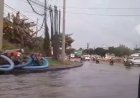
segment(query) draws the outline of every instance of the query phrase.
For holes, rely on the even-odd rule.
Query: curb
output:
[[[37,70],[15,70],[8,72],[0,73],[0,75],[7,75],[11,74],[18,75],[22,74],[35,73],[40,73],[50,71],[55,71],[68,70],[73,68],[77,68],[83,66],[83,63],[78,63],[80,64],[74,64],[76,65],[71,67],[57,68],[50,68]]]
[[[81,67],[83,66],[83,63],[79,63],[81,64],[78,64],[74,66],[70,67],[58,68],[49,68],[45,71],[58,71],[71,69]]]

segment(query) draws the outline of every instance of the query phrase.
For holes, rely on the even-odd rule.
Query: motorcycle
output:
[[[96,60],[96,64],[99,64],[99,60]]]
[[[110,65],[114,65],[114,61],[112,59],[110,62]]]

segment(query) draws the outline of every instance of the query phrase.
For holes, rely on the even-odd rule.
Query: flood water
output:
[[[34,73],[27,74],[13,75],[1,75],[0,78],[0,98],[138,98],[138,79],[140,71],[140,67],[137,67],[127,68],[123,66],[116,64],[118,65],[111,66],[107,64],[96,64],[93,62],[85,62],[83,66],[81,67],[69,70],[59,71],[54,72]]]

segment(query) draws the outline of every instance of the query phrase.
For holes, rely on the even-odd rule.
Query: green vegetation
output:
[[[4,33],[3,40],[3,50],[19,48],[22,48],[29,52],[40,52],[44,54],[46,54],[46,56],[51,56],[51,47],[50,42],[53,40],[50,40],[49,34],[48,30],[49,31],[47,27],[46,26],[45,34],[45,38],[36,36],[38,33],[39,32],[34,29],[36,25],[34,22],[29,22],[28,19],[22,18],[20,16],[20,12],[17,12],[16,15],[11,14],[9,13],[5,18],[4,16],[4,20],[3,33]],[[66,38],[66,48],[69,47],[70,47],[74,40],[71,38],[71,34],[67,34],[65,38]],[[62,45],[61,46],[62,40],[62,34],[60,34],[57,43],[56,43],[59,47],[54,47],[53,49],[56,50],[55,48],[59,49]],[[57,53],[59,53],[57,56],[57,57],[59,57],[58,55],[60,54],[59,50]]]
[[[73,40],[71,36],[73,35],[71,34],[66,34],[65,37],[65,45],[66,49],[69,47],[71,47],[71,45],[74,41],[74,38]],[[62,42],[62,33],[60,36],[60,42]],[[62,46],[62,43],[60,43],[60,46]]]
[[[24,19],[20,18],[20,12],[17,12],[16,15],[12,15],[8,14],[8,16],[4,18],[4,27],[3,25],[4,40],[8,41],[9,43],[16,44],[18,47],[19,49],[19,47],[24,48],[22,47],[31,49],[38,46],[36,43],[37,32],[32,29],[32,28],[36,26],[37,25],[33,22],[27,22],[27,19]]]
[[[123,45],[121,45],[115,48],[116,47],[110,47],[109,46],[108,53],[112,53],[115,54],[115,55],[120,57],[125,56],[129,56],[132,52],[132,50],[127,47]]]
[[[50,66],[48,67],[53,68],[63,68],[72,67],[76,65],[76,63],[75,62],[67,61],[63,62],[56,60],[52,59],[48,59],[49,64]]]
[[[95,54],[99,55],[103,57],[104,57],[106,53],[115,54],[113,55],[121,57],[125,56],[129,56],[132,52],[133,54],[133,50],[131,50],[131,49],[123,45],[121,45],[117,47],[110,47],[107,49],[106,49],[99,47],[95,49],[90,48],[88,49],[83,50],[83,54],[91,54],[89,55]],[[135,52],[136,50],[137,49],[134,50]],[[138,49],[137,50],[138,52]]]
[[[4,42],[3,46],[3,50],[8,50],[17,48],[19,46],[14,45],[6,40],[3,40],[3,44]]]

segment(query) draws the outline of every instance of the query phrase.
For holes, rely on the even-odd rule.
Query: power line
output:
[[[10,9],[11,10],[16,13],[18,12],[18,11],[7,4],[4,4],[6,8]],[[42,24],[38,24],[40,25],[40,30],[39,28],[38,32],[42,30],[44,21],[44,18]],[[20,15],[25,18],[29,19],[27,16],[22,14],[21,12]],[[31,21],[33,21],[32,19]],[[8,11],[7,10],[7,12],[8,12]],[[47,18],[48,18],[48,17],[47,16]]]
[[[27,0],[27,1],[31,7],[33,11],[34,12],[39,15],[42,16],[45,14],[41,14],[36,11],[33,7],[29,0]]]
[[[114,8],[116,7],[112,8],[114,7],[104,7],[106,8],[101,7],[89,8],[84,8],[72,7],[67,7],[67,9],[80,9],[78,10],[82,9],[89,10],[93,10],[104,9],[102,10],[106,9],[111,10],[118,9],[123,10],[127,9],[131,10],[135,9],[133,10],[137,9],[136,10],[138,9],[139,11],[140,8],[130,7],[131,8],[127,7],[126,8],[124,7],[120,8],[118,7]],[[62,8],[62,6],[58,6],[61,8]]]
[[[16,13],[19,12],[10,6],[6,4],[4,4],[5,7],[11,10]],[[27,16],[20,13],[20,15],[24,17],[25,18],[29,19]]]
[[[39,1],[40,0],[34,0],[36,1],[31,0],[30,1],[36,5],[37,5],[43,8],[44,10],[44,3]],[[46,10],[49,10],[49,8],[46,8]],[[48,2],[50,0],[46,1]]]
[[[45,20],[45,18],[44,18],[41,25],[39,30],[37,30],[37,32],[41,31],[43,27]]]
[[[72,14],[80,14],[89,15],[102,16],[140,16],[140,15],[129,15],[131,14],[127,15],[109,15],[103,14],[99,14],[85,13],[81,13],[69,11],[67,11],[67,13]],[[10,6],[6,4],[4,4],[5,6],[6,7],[10,9],[15,12],[19,12]],[[21,14],[23,17],[28,18],[26,15]],[[111,8],[113,9],[123,9],[121,8]],[[100,9],[104,9],[102,8],[97,8]],[[106,8],[109,9],[110,9],[110,8]],[[140,9],[140,8],[136,8],[139,9]],[[125,9],[127,9],[126,7]],[[131,9],[130,7],[129,9]],[[48,8],[48,10],[49,10],[49,9]]]
[[[43,3],[37,0],[33,1],[34,0],[30,0],[31,2],[43,8],[44,8],[44,7]]]
[[[83,13],[71,12],[67,11],[67,13],[72,14],[78,14],[89,15],[102,16],[140,16],[140,15],[134,15],[130,14],[128,15],[129,14],[125,15],[120,14],[114,15],[116,14],[112,15],[114,14],[97,14],[87,13]]]

